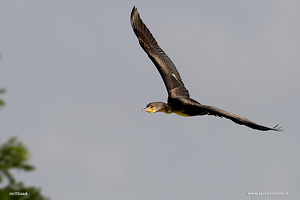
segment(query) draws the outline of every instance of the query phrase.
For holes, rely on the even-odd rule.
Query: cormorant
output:
[[[160,102],[150,102],[147,106],[143,111],[150,113],[163,112],[168,114],[173,113],[183,116],[210,115],[227,118],[238,124],[247,126],[253,129],[264,131],[272,130],[277,131],[282,131],[281,127],[278,127],[278,123],[275,127],[271,128],[257,124],[251,121],[246,118],[230,112],[228,112],[212,106],[203,105],[191,98],[188,91],[185,87],[183,82],[175,66],[171,60],[160,47],[151,33],[141,19],[136,7],[133,7],[130,19],[133,30],[139,41],[141,47],[142,47],[154,64],[162,77],[168,93],[168,103]]]

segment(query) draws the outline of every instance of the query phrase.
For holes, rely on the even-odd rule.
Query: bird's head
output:
[[[145,112],[145,111],[149,113],[162,112],[169,113],[167,107],[168,109],[168,105],[166,103],[162,102],[153,102],[149,103],[142,111]]]

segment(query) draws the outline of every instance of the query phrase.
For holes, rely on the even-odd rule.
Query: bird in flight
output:
[[[256,130],[265,131],[271,130],[278,131],[282,131],[282,128],[277,125],[272,128],[257,124],[244,117],[238,115],[215,107],[201,104],[195,100],[191,98],[188,91],[185,87],[183,82],[175,66],[171,60],[166,54],[160,47],[155,39],[140,17],[139,13],[136,7],[133,7],[131,14],[130,21],[134,32],[138,39],[140,45],[147,54],[154,64],[159,72],[163,80],[167,90],[168,94],[168,98],[167,103],[161,102],[153,102],[149,103],[143,111],[150,113],[163,112],[167,114],[174,113],[183,116],[212,115],[220,117],[224,117],[231,120],[236,123],[240,125],[244,125]]]

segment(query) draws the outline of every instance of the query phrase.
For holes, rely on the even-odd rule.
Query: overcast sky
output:
[[[278,199],[300,199],[300,169],[299,143],[300,81],[300,1],[263,0],[239,1],[234,0],[172,1],[157,0],[147,1],[115,1],[77,0],[43,1],[33,0],[23,1],[1,0],[0,5],[0,87],[8,91],[0,96],[7,104],[0,112],[1,143],[15,135],[27,145],[31,153],[30,163],[37,168],[31,173],[15,172],[15,176],[29,185],[41,187],[44,195],[56,199],[150,200],[249,199],[271,199],[267,196],[261,197],[248,196],[247,192],[288,192],[288,196],[271,198]],[[246,117],[262,125],[273,126],[278,123],[285,128],[284,132],[262,132],[238,125],[228,120],[211,116],[183,117],[173,114],[167,115],[163,113],[150,114],[140,112],[150,101],[167,101],[167,94],[163,82],[154,65],[140,47],[129,22],[130,13],[134,5],[138,7],[141,17],[163,49],[176,65],[187,88],[193,98],[204,104],[218,107]]]

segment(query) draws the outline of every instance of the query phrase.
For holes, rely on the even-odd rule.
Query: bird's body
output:
[[[281,131],[282,129],[276,125],[275,127],[271,128],[257,124],[251,121],[246,118],[227,111],[222,110],[216,107],[203,105],[191,98],[188,91],[185,87],[180,75],[175,66],[171,60],[159,46],[155,39],[149,30],[146,26],[141,19],[136,7],[134,7],[132,11],[130,19],[133,30],[137,37],[141,46],[147,54],[154,64],[162,77],[168,93],[168,103],[160,102],[154,102],[150,103],[142,110],[150,113],[159,112],[163,112],[168,114],[175,113],[181,116],[211,115],[228,118],[238,124],[247,126],[251,128],[259,130],[264,131],[270,130]]]

